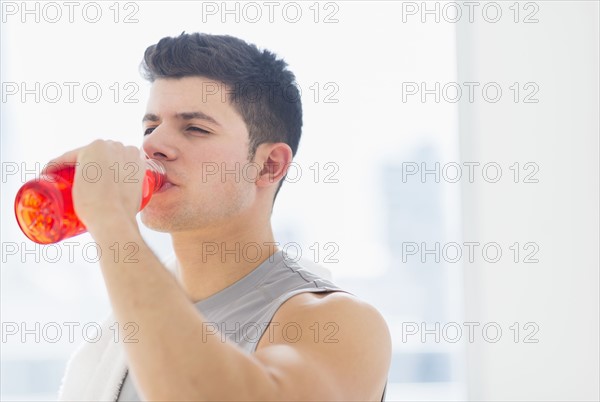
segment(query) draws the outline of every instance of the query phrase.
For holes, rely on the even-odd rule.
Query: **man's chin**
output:
[[[149,229],[159,232],[172,232],[172,221],[165,220],[165,218],[159,219],[155,219],[150,217],[142,211],[140,214],[141,223]]]

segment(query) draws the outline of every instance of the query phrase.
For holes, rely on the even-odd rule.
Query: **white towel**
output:
[[[113,402],[117,400],[120,389],[125,377],[127,369],[126,355],[121,342],[114,342],[114,333],[110,328],[116,321],[112,312],[101,325],[101,337],[96,343],[86,342],[82,343],[71,356],[67,364],[58,394],[58,401],[106,401]],[[173,255],[163,263],[177,278],[175,256]]]
[[[86,342],[80,345],[71,357],[68,363],[59,392],[58,401],[116,401],[119,389],[126,373],[127,368],[124,351],[120,342],[114,342],[113,333],[109,327],[114,321],[112,314],[101,325],[101,337],[99,341],[94,343]]]

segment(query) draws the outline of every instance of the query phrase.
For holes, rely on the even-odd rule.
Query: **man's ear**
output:
[[[288,144],[284,143],[263,143],[257,148],[255,160],[260,170],[257,177],[256,185],[260,187],[266,187],[277,184],[281,180],[284,178],[292,161],[292,151]]]

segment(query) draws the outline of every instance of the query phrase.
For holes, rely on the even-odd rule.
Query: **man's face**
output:
[[[249,136],[247,128],[241,116],[236,112],[225,94],[227,90],[224,85],[203,77],[187,77],[178,79],[158,79],[152,85],[143,124],[144,134],[144,150],[149,157],[162,161],[165,166],[168,179],[175,185],[153,195],[150,202],[141,213],[142,222],[151,229],[170,232],[218,227],[231,222],[248,211],[256,196],[255,186],[250,178],[257,169],[246,169],[248,174],[242,174],[248,165]]]

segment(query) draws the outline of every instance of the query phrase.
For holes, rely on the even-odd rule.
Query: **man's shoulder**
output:
[[[351,294],[344,291],[327,291],[325,292],[305,292],[294,296],[289,299],[280,307],[275,316],[281,318],[292,317],[296,320],[303,318],[307,318],[324,317],[322,318],[335,317],[338,319],[345,318],[364,318],[367,316],[374,318],[379,318],[384,321],[377,309],[367,302]]]
[[[272,324],[284,327],[293,326],[298,330],[307,334],[311,333],[316,334],[320,331],[324,337],[326,333],[333,334],[330,338],[334,342],[338,337],[347,338],[356,338],[360,339],[364,337],[378,338],[382,341],[389,341],[389,329],[383,317],[377,309],[365,301],[351,294],[341,291],[330,291],[326,292],[304,292],[292,297],[282,304],[271,320]],[[266,342],[261,342],[262,346],[266,346]]]
[[[391,338],[388,327],[382,316],[373,306],[353,295],[340,291],[319,293],[312,292],[297,294],[286,301],[276,313],[256,350],[256,356],[263,362],[272,367],[271,372],[275,373],[277,380],[288,393],[295,395],[302,395],[305,388],[317,389],[323,399],[346,400],[352,398],[359,400],[381,400],[386,382],[391,359]]]

